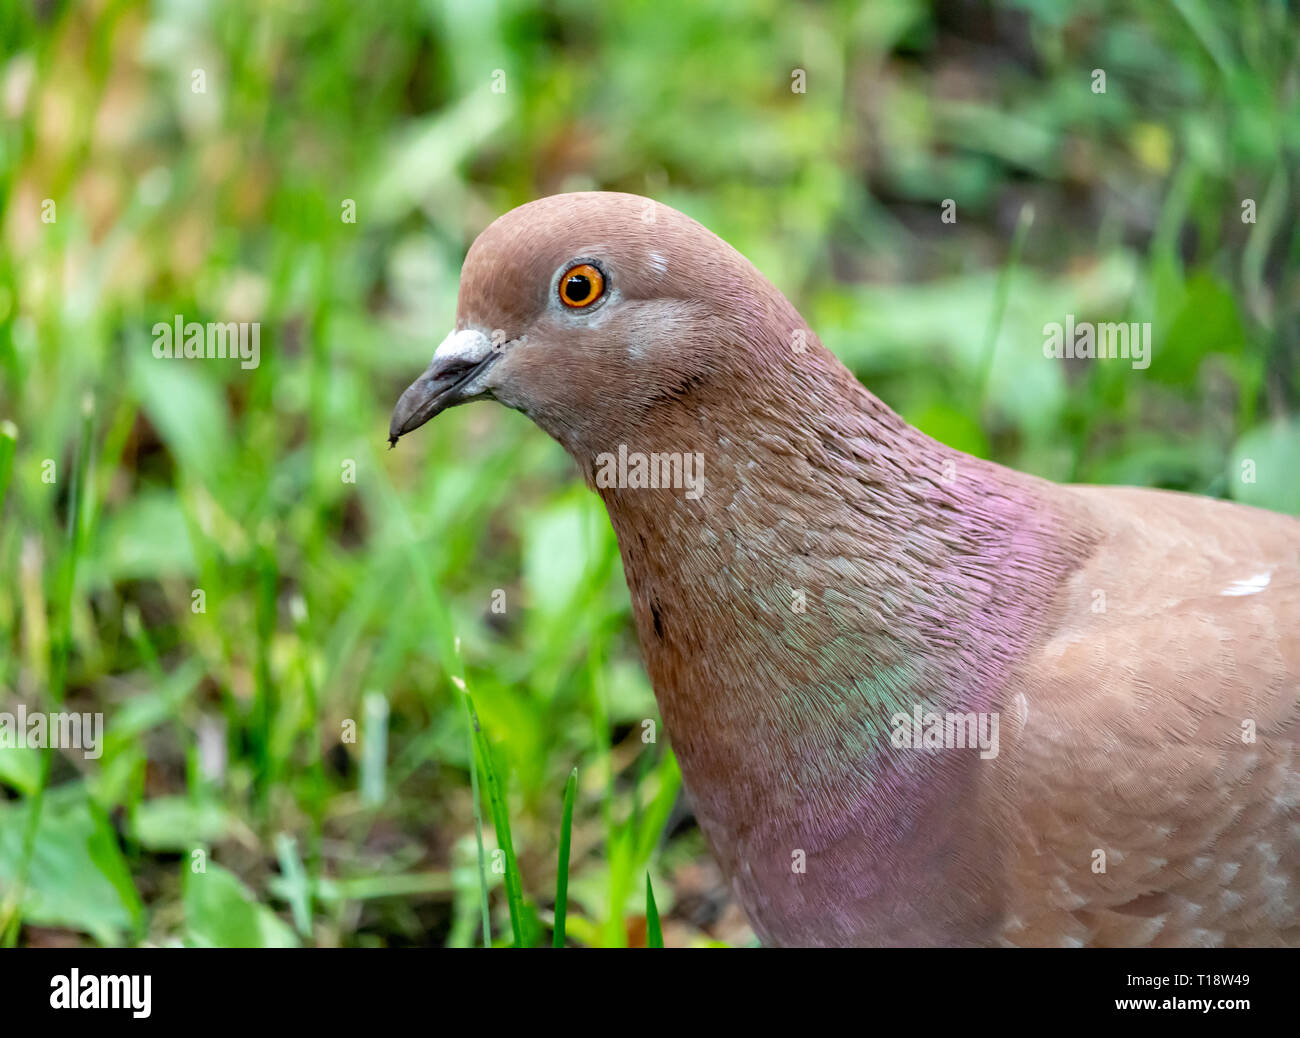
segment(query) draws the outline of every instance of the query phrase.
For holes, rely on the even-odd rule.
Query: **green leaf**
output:
[[[933,402],[917,413],[904,415],[910,422],[928,435],[950,447],[981,458],[988,458],[991,454],[987,439],[979,423],[967,413],[942,403]]]
[[[36,835],[22,906],[22,919],[29,924],[66,928],[87,933],[102,945],[121,945],[142,922],[142,907],[108,818],[87,796],[83,786],[78,785],[47,793]],[[29,801],[19,801],[0,807],[0,888],[11,890],[19,869]]]
[[[201,947],[297,947],[300,943],[294,931],[272,911],[257,902],[254,896],[234,874],[216,863],[208,862],[203,873],[192,872],[187,862],[183,869],[183,902],[187,943]]]
[[[195,559],[185,514],[176,495],[162,492],[142,492],[103,518],[85,561],[86,580],[93,585],[104,585],[125,580],[156,579],[189,575],[195,571]]]
[[[1232,497],[1239,502],[1294,515],[1300,514],[1300,420],[1292,418],[1289,422],[1260,426],[1246,433],[1234,446],[1227,481]]]
[[[229,815],[221,805],[212,801],[197,802],[186,796],[163,796],[142,801],[133,814],[132,829],[134,837],[145,848],[156,851],[186,852],[197,846],[214,844],[224,838],[230,827]]]
[[[1229,289],[1209,275],[1201,272],[1190,279],[1177,309],[1172,315],[1161,315],[1162,319],[1156,326],[1156,331],[1165,330],[1153,345],[1150,368],[1151,376],[1158,381],[1174,385],[1187,385],[1193,382],[1206,357],[1211,354],[1237,355],[1245,348],[1246,338],[1236,300]]]
[[[568,495],[555,505],[528,519],[524,537],[524,582],[530,606],[547,615],[563,613],[582,582],[588,550],[584,530],[587,526],[591,495],[584,493],[583,497]]]
[[[132,383],[148,417],[168,446],[178,465],[190,471],[206,485],[216,485],[223,459],[231,457],[230,415],[220,388],[212,376],[204,377],[213,366],[191,362],[156,359],[146,350],[133,352]]]
[[[0,782],[7,784],[27,796],[35,795],[40,779],[40,755],[25,747],[9,746],[0,745]]]

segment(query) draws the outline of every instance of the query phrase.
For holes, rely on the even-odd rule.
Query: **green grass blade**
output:
[[[0,515],[3,511],[3,506],[11,476],[18,434],[18,429],[12,421],[4,420],[0,425]]]
[[[78,563],[84,542],[82,527],[89,472],[94,423],[94,399],[88,392],[83,400],[81,426],[66,514],[67,549],[62,561],[59,611],[55,636],[51,642],[52,657],[50,675],[49,699],[56,708],[62,705],[72,638],[72,609]],[[31,798],[17,873],[10,895],[3,907],[4,920],[0,920],[0,944],[8,948],[16,945],[21,926],[22,909],[47,787],[52,769],[54,750],[48,745],[41,750],[41,766],[35,795]]]
[[[272,676],[271,659],[271,645],[276,633],[278,572],[275,550],[275,532],[268,523],[260,528],[255,556],[255,588],[254,607],[256,638],[254,661],[254,700],[249,727],[255,767],[255,779],[259,808],[264,812],[269,810],[269,798],[277,773],[272,746],[272,728],[279,708],[277,686]]]
[[[360,770],[361,801],[368,807],[377,808],[384,802],[387,787],[386,780],[388,741],[389,703],[382,693],[373,690],[363,696],[363,739]]]
[[[1026,203],[1021,209],[1013,235],[1007,262],[1000,273],[996,284],[994,302],[984,340],[978,387],[980,402],[985,401],[992,371],[998,337],[1001,327],[1008,297],[1011,277],[1020,260],[1026,238],[1034,220],[1034,210],[1032,204]]]
[[[460,694],[467,739],[467,758],[470,771],[480,892],[481,920],[484,948],[492,948],[492,937],[485,848],[483,838],[483,826],[479,777],[479,767],[476,754],[475,719],[465,680],[464,664],[460,652],[460,638],[452,635],[449,659],[455,671],[451,676],[451,681]],[[442,614],[441,606],[435,602],[435,608],[443,622],[439,624],[439,629],[450,631],[450,618]]]
[[[311,884],[298,851],[296,839],[286,832],[276,833],[274,844],[283,879],[282,894],[289,903],[295,927],[300,935],[306,938],[311,938],[312,904]]]
[[[471,697],[466,693],[479,761],[484,773],[498,845],[505,855],[505,884],[515,947],[523,947],[523,900],[518,865],[513,847],[508,816],[501,787],[492,764],[490,750]]]
[[[475,734],[476,723],[463,674],[463,666],[459,654],[459,638],[454,643],[453,659],[460,673],[451,675],[451,680],[460,693],[467,734],[468,763],[471,776],[471,784],[480,887],[483,939],[485,948],[491,948],[492,943],[486,860],[482,831],[482,816]]]
[[[664,948],[662,930],[649,872],[647,870],[646,877],[646,942],[648,948]]]
[[[563,797],[562,818],[558,853],[553,948],[562,948],[565,944],[565,925],[567,913],[567,893],[570,862],[571,830],[578,770],[574,768],[570,773],[566,782]]]

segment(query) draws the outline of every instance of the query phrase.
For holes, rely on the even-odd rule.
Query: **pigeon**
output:
[[[658,202],[623,193],[579,192],[543,198],[506,213],[481,232],[464,259],[455,326],[393,412],[390,445],[446,408],[485,397],[522,412],[563,446],[605,505],[619,544],[642,655],[698,823],[760,941],[771,946],[1297,946],[1300,936],[1300,520],[1236,504],[1156,489],[1061,485],[953,450],[915,429],[865,388],[821,342],[793,305],[738,252],[694,220]]]

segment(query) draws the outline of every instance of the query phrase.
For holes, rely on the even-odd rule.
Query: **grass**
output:
[[[646,872],[646,948],[664,948],[664,941],[660,919],[657,907],[655,902],[650,874]]]
[[[12,475],[13,461],[18,433],[17,428],[10,420],[5,420],[0,425],[0,512],[2,512],[4,501]]]
[[[81,426],[66,507],[66,546],[59,569],[59,597],[55,632],[52,642],[50,677],[48,689],[49,701],[57,711],[65,699],[68,662],[72,647],[72,611],[78,565],[83,548],[83,517],[85,513],[94,417],[93,399],[88,395],[83,398]],[[35,790],[28,799],[26,823],[22,831],[21,850],[10,890],[0,914],[0,939],[5,947],[13,947],[17,941],[22,915],[22,904],[29,887],[30,874],[55,753],[49,746],[40,750],[40,761]]]
[[[573,809],[577,786],[577,769],[575,768],[569,775],[564,788],[559,847],[557,854],[557,872],[552,944],[555,949],[565,947],[565,923],[568,905],[567,900]]]
[[[103,713],[102,756],[0,747],[0,931],[8,944],[260,943],[359,946],[536,944],[638,946],[657,915],[665,945],[745,946],[752,938],[681,798],[681,778],[638,655],[615,536],[562,450],[517,414],[483,404],[455,410],[386,451],[390,407],[454,321],[457,273],[468,243],[498,213],[544,193],[592,186],[649,193],[699,218],[753,259],[872,390],[916,425],[959,448],[1058,480],[1165,485],[1300,513],[1300,281],[1298,62],[1292,11],[1283,3],[1071,3],[722,5],[541,5],[509,0],[466,19],[454,5],[398,0],[357,18],[349,3],[170,5],[7,4],[0,11],[0,567],[0,707]],[[1044,362],[1042,326],[1073,312],[1081,320],[1150,322],[1152,367]],[[155,359],[152,328],[179,313],[189,320],[260,322],[260,365]]]
[[[503,861],[500,871],[504,874],[511,928],[515,947],[521,948],[532,944],[531,933],[526,943],[525,934],[524,905],[518,864],[511,836],[508,811],[491,757],[491,751],[481,726],[471,698],[466,691],[465,698],[473,730],[478,764],[485,775],[494,828]]]

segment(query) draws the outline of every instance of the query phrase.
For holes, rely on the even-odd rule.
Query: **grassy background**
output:
[[[644,944],[648,869],[668,945],[751,941],[693,825],[670,750],[638,658],[613,532],[561,450],[520,416],[489,405],[456,409],[387,454],[388,412],[453,321],[459,263],[471,239],[502,210],[550,192],[597,187],[648,193],[695,216],[748,254],[868,385],[909,419],[954,446],[1059,480],[1158,484],[1300,512],[1300,171],[1300,59],[1295,12],[1284,2],[1002,0],[998,2],[648,3],[297,0],[14,2],[0,6],[0,410],[0,692],[0,709],[103,711],[107,724],[102,758],[0,747],[0,933],[9,944],[473,944],[483,942],[474,789],[478,784],[495,941],[513,940],[484,770],[473,770],[459,675],[472,693],[518,854],[524,940],[550,943],[563,783],[577,767],[567,939],[576,944]],[[180,313],[195,321],[261,321],[261,366],[154,360],[151,327]],[[1152,323],[1152,366],[1044,360],[1043,324],[1078,319]]]

